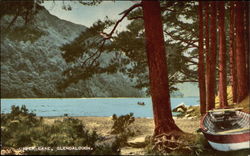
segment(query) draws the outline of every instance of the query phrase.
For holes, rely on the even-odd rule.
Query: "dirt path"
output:
[[[110,132],[113,124],[112,117],[75,117],[83,122],[87,129],[94,130],[96,130],[98,134],[103,135],[101,136],[106,136],[110,135]],[[136,136],[129,139],[128,143],[140,143],[145,141],[145,137],[147,136],[151,136],[153,133],[154,127],[154,123],[153,119],[141,118],[136,118],[134,123],[132,124],[131,129],[132,129],[136,132]],[[176,124],[185,132],[191,133],[195,133],[195,132],[199,127],[199,119],[181,119],[177,118],[179,119],[175,119]],[[125,147],[121,149],[121,155],[143,155],[144,153],[144,148],[139,148]],[[53,123],[56,120],[61,120],[64,118],[62,117],[52,117],[50,118],[45,118],[45,122],[49,124]]]

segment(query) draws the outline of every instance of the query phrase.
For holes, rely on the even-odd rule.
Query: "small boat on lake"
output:
[[[218,109],[216,110],[212,110],[206,113],[203,117],[201,121],[201,130],[205,137],[213,148],[220,151],[230,151],[250,148],[249,146],[250,144],[250,114],[240,111],[239,110],[241,109]]]
[[[143,102],[137,102],[138,105],[145,105],[145,103]]]

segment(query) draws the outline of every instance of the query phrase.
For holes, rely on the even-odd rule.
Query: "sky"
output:
[[[64,3],[67,7],[69,4],[72,8],[72,10],[71,11],[67,11],[63,9],[62,8],[63,5],[63,1],[44,1],[43,5],[51,14],[56,16],[59,18],[69,21],[73,23],[80,24],[89,27],[96,21],[99,19],[104,20],[106,16],[113,20],[118,20],[123,16],[118,14],[120,13],[127,9],[131,6],[136,2],[128,1],[104,1],[100,4],[96,6],[85,6],[76,1],[71,2],[67,1],[64,2]],[[130,22],[125,18],[123,22],[120,23],[117,29],[119,31],[126,30],[126,25]]]

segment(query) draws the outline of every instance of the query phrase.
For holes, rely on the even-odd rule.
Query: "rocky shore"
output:
[[[201,108],[198,106],[188,106],[183,103],[181,103],[172,110],[173,112],[178,113],[177,116],[177,118],[188,119],[199,119],[201,117],[200,114],[199,109]]]

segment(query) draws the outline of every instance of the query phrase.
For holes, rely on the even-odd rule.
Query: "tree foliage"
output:
[[[119,116],[118,116],[115,114],[113,114],[112,119],[114,122],[112,127],[111,134],[115,134],[119,144],[121,147],[126,145],[129,138],[130,137],[135,136],[135,132],[132,130],[130,125],[135,122],[135,117],[133,117],[133,113],[128,114]]]
[[[124,115],[117,117],[115,113],[112,117],[113,122],[114,120],[114,125],[113,123],[111,134],[117,134],[125,132],[131,133],[131,130],[127,127],[135,121],[135,118],[133,117],[133,113],[129,113],[131,114]]]
[[[42,8],[40,5],[43,1],[44,0],[38,0],[20,1],[14,1],[14,2],[6,0],[2,0],[1,3],[0,18],[1,18],[5,15],[12,15],[14,16],[8,27],[9,29],[11,25],[13,25],[17,18],[17,17],[21,17],[25,20],[25,24],[26,24],[31,21],[36,13]]]
[[[176,63],[173,68],[179,73],[182,81],[197,81],[197,68],[198,44],[197,46],[198,40],[198,25],[197,10],[198,4],[193,1],[183,1],[179,2],[167,1],[162,2],[163,15],[164,29],[166,40],[170,47],[174,46],[176,49],[174,53],[175,57],[175,60],[171,60],[170,59],[171,63]]]
[[[93,24],[93,26],[89,28],[85,31],[80,34],[72,43],[66,44],[60,48],[63,52],[62,56],[66,61],[72,65],[68,69],[64,71],[64,80],[58,84],[59,89],[64,89],[68,87],[71,83],[76,83],[80,80],[86,80],[96,74],[105,73],[115,73],[117,70],[118,62],[114,60],[118,56],[117,52],[113,52],[113,59],[112,57],[107,59],[100,57],[102,53],[107,52],[112,53],[112,51],[108,51],[106,50],[110,43],[110,41],[102,38],[99,33],[108,27],[114,23],[110,20],[107,19],[103,22],[99,20]],[[103,63],[104,61],[109,62],[108,64]]]
[[[129,76],[137,84],[133,87],[140,88],[149,88],[147,58],[145,53],[144,30],[144,24],[142,18],[142,8],[138,8],[135,10],[130,12],[127,18],[132,21],[127,26],[127,30],[123,31],[112,36],[107,36],[108,33],[103,33],[105,29],[110,27],[116,23],[107,18],[105,21],[98,21],[94,24],[71,43],[64,45],[61,49],[64,51],[63,56],[67,62],[75,63],[76,64],[64,72],[65,80],[59,84],[60,88],[66,88],[69,84],[79,82],[77,81],[87,79],[96,74],[108,72],[121,72]],[[164,19],[165,43],[167,48],[168,54],[167,58],[170,84],[170,90],[173,91],[177,89],[173,86],[177,83],[184,82],[196,82],[197,62],[195,59],[197,55],[197,47],[196,43],[198,40],[198,34],[195,30],[198,25],[196,18],[196,4],[193,2],[185,2],[175,3],[167,1],[161,2],[162,12]],[[112,58],[109,65],[104,68],[99,64],[98,59],[103,53],[107,53],[109,52],[115,52],[116,57]],[[187,22],[183,22],[183,18]],[[180,12],[176,10],[181,10]]]

